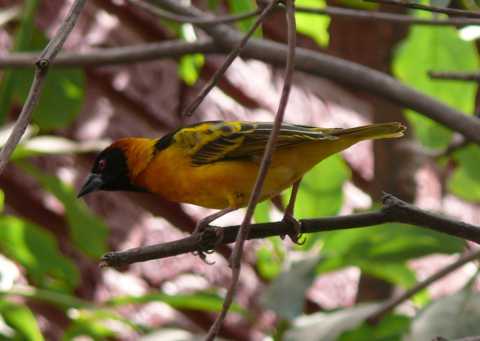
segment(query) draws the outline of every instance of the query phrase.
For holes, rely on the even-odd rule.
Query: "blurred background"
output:
[[[205,334],[220,308],[231,276],[227,261],[231,248],[224,246],[207,258],[216,263],[209,266],[191,254],[114,269],[98,269],[99,258],[106,252],[179,239],[192,231],[197,220],[213,211],[189,205],[174,204],[146,194],[99,192],[79,201],[75,196],[97,153],[112,140],[126,136],[160,137],[176,127],[204,120],[234,120],[273,121],[283,82],[283,70],[259,61],[238,58],[191,118],[182,117],[181,112],[224,61],[224,56],[194,54],[177,59],[88,68],[52,67],[31,125],[6,171],[0,177],[0,339],[11,340],[190,340]],[[373,327],[362,322],[380,302],[403,291],[458,258],[470,245],[463,240],[416,227],[390,223],[377,227],[310,234],[302,247],[277,237],[247,242],[237,298],[220,336],[232,340],[430,340],[437,335],[452,338],[480,334],[480,304],[477,263],[468,264],[413,297]],[[362,143],[321,163],[303,179],[295,211],[297,218],[311,218],[379,209],[382,190],[425,209],[437,211],[473,224],[480,224],[480,151],[477,145],[470,145],[441,125],[357,88],[352,88],[297,71],[285,118],[287,122],[328,127],[350,127],[373,122],[400,121],[410,126],[406,139]],[[409,26],[403,24],[304,14],[297,14],[298,46],[352,61],[392,75],[401,82],[469,114],[476,114],[477,83],[429,79],[427,71],[475,71],[478,67],[477,39],[480,26],[458,27]],[[65,44],[66,51],[75,52],[177,39],[194,41],[204,35],[189,24],[168,23],[122,0],[90,0]],[[0,0],[0,58],[12,51],[40,51],[64,18],[73,1]],[[32,79],[33,69],[0,69],[0,144],[4,143],[26,97]],[[296,5],[323,8],[328,4],[362,10],[395,12],[425,18],[445,19],[441,16],[355,0],[296,0]],[[257,8],[253,0],[196,0],[192,5],[220,14],[242,13]],[[280,42],[286,42],[285,14],[280,9],[269,16],[255,36]],[[257,206],[256,222],[275,221],[283,216],[279,208],[288,195]],[[431,4],[475,10],[475,4],[462,1],[431,0]],[[245,211],[241,210],[219,220],[219,225],[238,225]],[[254,23],[251,19],[233,25],[243,32]]]

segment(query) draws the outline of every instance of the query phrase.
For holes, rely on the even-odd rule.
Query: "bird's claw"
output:
[[[205,250],[200,247],[199,250],[193,252],[193,255],[198,256],[205,263],[212,266],[215,262],[213,261],[211,262],[207,260],[207,255],[214,253],[217,246],[221,244],[224,236],[223,230],[217,228],[213,228],[207,224],[197,224],[192,236],[199,235],[202,242],[202,244],[207,243],[210,245],[211,242],[213,242],[212,248]]]
[[[305,236],[301,233],[302,229],[302,225],[300,221],[296,219],[291,215],[289,214],[285,214],[282,220],[282,221],[290,226],[289,232],[287,234],[293,243],[297,245],[301,245],[305,244],[306,240]],[[283,235],[282,240],[284,237]]]

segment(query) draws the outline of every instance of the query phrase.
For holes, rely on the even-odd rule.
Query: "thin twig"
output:
[[[437,272],[417,284],[397,297],[395,297],[382,304],[381,307],[370,315],[367,320],[370,323],[374,324],[378,322],[384,315],[397,306],[410,298],[422,290],[441,278],[449,274],[467,263],[476,259],[480,257],[480,249],[476,249],[465,254],[456,261],[443,268]]]
[[[301,220],[301,233],[305,234],[344,229],[362,228],[387,223],[400,223],[418,226],[454,236],[480,244],[480,227],[451,219],[445,216],[422,210],[389,194],[385,194],[383,200],[383,208],[377,211],[341,216]],[[191,236],[175,241],[122,251],[108,253],[102,257],[102,265],[115,267],[133,263],[165,258],[193,252],[197,250],[209,250],[216,246],[216,234],[214,230],[208,230],[200,236]],[[247,239],[260,239],[269,237],[287,235],[290,226],[286,223],[281,221],[272,223],[252,224]],[[228,244],[235,242],[240,226],[230,226],[222,228],[223,239],[220,244]]]
[[[278,1],[274,0],[267,6],[263,9],[260,15],[252,26],[235,48],[231,50],[221,67],[217,70],[209,81],[202,89],[196,97],[186,108],[183,112],[183,116],[191,116],[201,103],[208,94],[215,86],[223,75],[233,62],[240,53],[250,38],[274,7],[275,7]]]
[[[470,18],[462,18],[432,19],[420,18],[409,15],[398,14],[366,10],[359,10],[355,9],[331,6],[327,6],[323,8],[315,8],[300,6],[296,6],[296,12],[317,15],[328,15],[334,17],[345,17],[358,20],[379,21],[403,24],[408,25],[446,26],[478,25],[480,24],[480,19]]]
[[[476,72],[458,72],[450,71],[446,72],[434,71],[429,71],[428,74],[430,78],[434,79],[449,80],[468,81],[472,81],[479,82],[480,84],[480,73]]]
[[[384,4],[395,5],[408,8],[415,9],[423,10],[431,12],[447,14],[453,16],[463,17],[468,18],[480,18],[480,12],[476,12],[465,10],[436,6],[422,4],[415,2],[404,1],[394,0],[364,0],[364,1]]]
[[[294,68],[294,63],[296,44],[296,30],[294,6],[294,0],[286,0],[286,16],[288,35],[288,51],[285,69],[285,77],[278,108],[273,126],[264,152],[255,184],[252,191],[244,218],[240,227],[232,253],[231,260],[232,278],[220,312],[210,329],[206,337],[207,341],[213,340],[219,332],[224,320],[236,294],[241,268],[241,260],[243,252],[244,243],[249,233],[251,220],[256,206],[260,198],[263,186],[268,170],[270,166],[277,139],[283,120],[292,84]],[[271,1],[276,4],[276,0]]]
[[[163,10],[154,5],[148,3],[142,0],[128,0],[128,2],[148,12],[153,14],[158,17],[162,19],[182,23],[189,23],[195,25],[213,25],[229,23],[247,19],[256,16],[261,13],[261,9],[257,9],[253,11],[248,12],[234,15],[224,16],[212,16],[210,15],[202,18],[196,17],[185,16],[177,15],[173,13]]]
[[[0,152],[0,174],[2,173],[11,155],[24,133],[31,119],[31,114],[33,110],[38,102],[50,64],[54,60],[74,26],[77,19],[81,12],[86,0],[76,0],[73,4],[67,16],[56,34],[47,45],[35,63],[35,71],[34,78],[32,83],[26,100],[22,108],[21,112],[9,137],[6,143]]]

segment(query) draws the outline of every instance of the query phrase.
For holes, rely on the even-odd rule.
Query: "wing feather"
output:
[[[206,122],[183,128],[174,134],[174,141],[184,148],[191,157],[193,165],[200,165],[222,160],[249,159],[257,157],[263,153],[274,123],[238,122],[229,122],[216,121],[212,122]],[[333,140],[338,138],[328,133],[329,129],[324,129],[306,126],[289,124],[283,124],[281,128],[278,136],[276,148],[280,149],[308,142],[323,140]]]

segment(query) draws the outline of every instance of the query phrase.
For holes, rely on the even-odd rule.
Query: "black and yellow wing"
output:
[[[222,160],[247,159],[257,158],[262,155],[273,127],[273,123],[261,122],[246,122],[236,121],[230,122],[215,121],[211,122],[205,122],[180,129],[172,134],[170,143],[175,143],[182,147],[191,156],[193,165],[200,165]],[[334,140],[338,138],[330,134],[336,129],[327,129],[283,123],[278,136],[276,147],[278,149],[309,142],[321,140]]]

